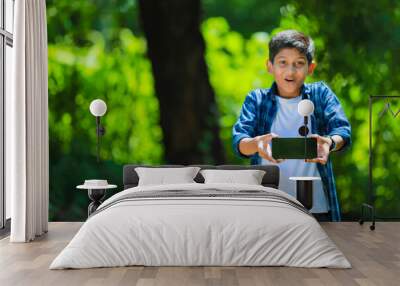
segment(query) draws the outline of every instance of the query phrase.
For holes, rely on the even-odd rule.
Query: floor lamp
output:
[[[389,112],[394,118],[400,113],[400,110],[394,113],[390,106],[389,99],[400,98],[400,96],[391,96],[378,95],[374,96],[369,96],[369,167],[368,190],[368,203],[363,203],[361,209],[361,217],[358,222],[362,225],[364,223],[366,216],[366,212],[369,211],[372,223],[370,227],[371,231],[375,229],[376,214],[375,207],[376,194],[374,193],[373,186],[373,161],[372,138],[372,110],[373,100],[379,100],[386,99],[387,101],[385,105],[383,110],[377,115],[380,117]],[[392,219],[398,219],[397,217]]]

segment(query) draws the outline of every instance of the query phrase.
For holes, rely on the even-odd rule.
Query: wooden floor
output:
[[[53,285],[57,286],[66,285],[70,286],[81,285],[138,285],[142,286],[159,285],[175,286],[184,285],[252,285],[256,286],[269,285],[400,285],[400,222],[377,223],[376,231],[370,231],[367,225],[361,226],[354,222],[322,223],[323,227],[349,260],[354,268],[348,270],[338,269],[313,269],[282,267],[130,267],[75,270],[48,270],[49,264],[79,229],[82,223],[50,223],[48,234],[31,243],[23,244],[9,243],[9,238],[0,240],[0,286],[35,285]]]

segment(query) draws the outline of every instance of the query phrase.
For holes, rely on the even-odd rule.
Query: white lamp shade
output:
[[[95,116],[102,116],[106,113],[107,109],[107,105],[106,104],[103,100],[99,99],[96,99],[92,101],[89,108],[91,113]]]
[[[303,99],[305,100],[301,100],[298,105],[298,113],[302,116],[308,116],[314,112],[314,105],[312,101],[307,99]]]

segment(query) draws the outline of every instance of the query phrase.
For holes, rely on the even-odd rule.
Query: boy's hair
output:
[[[295,30],[287,30],[280,32],[274,36],[271,40],[269,44],[269,60],[273,63],[276,55],[284,48],[294,48],[298,50],[301,54],[305,55],[309,64],[311,65],[314,54],[315,49],[313,41],[311,37],[307,36],[302,33]]]

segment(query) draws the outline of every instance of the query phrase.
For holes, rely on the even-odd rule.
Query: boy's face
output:
[[[267,65],[268,72],[272,74],[274,77],[278,87],[279,95],[283,97],[292,98],[300,95],[300,89],[304,82],[307,75],[312,74],[315,67],[315,63],[308,64],[307,58],[296,49],[294,48],[284,48],[276,55],[274,59],[274,64],[269,59]]]

